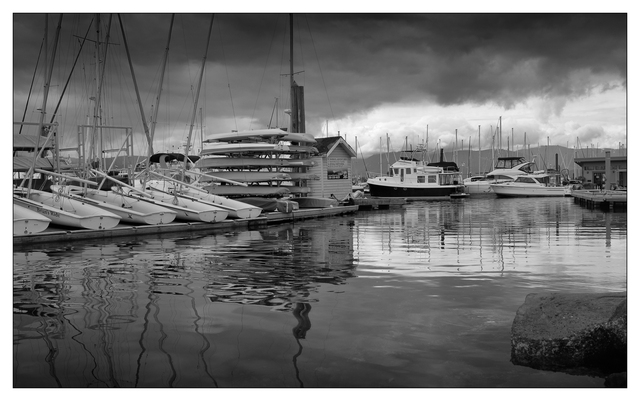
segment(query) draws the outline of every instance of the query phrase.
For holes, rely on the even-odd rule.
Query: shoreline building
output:
[[[603,156],[580,158],[575,158],[573,162],[580,166],[582,172],[581,176],[585,178],[586,182],[590,182],[598,186],[603,186],[607,183],[621,187],[627,187],[627,156],[611,156],[609,150]],[[609,170],[608,175],[606,170]]]
[[[332,195],[338,199],[342,199],[352,193],[352,159],[356,157],[356,152],[341,136],[332,137],[316,138],[317,142],[315,146],[318,150],[319,155],[311,158],[315,162],[313,167],[309,168],[309,173],[318,175],[321,179],[309,181],[310,195],[319,197],[328,198]]]

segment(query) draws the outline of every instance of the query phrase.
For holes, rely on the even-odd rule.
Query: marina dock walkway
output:
[[[33,244],[56,242],[64,242],[89,239],[99,239],[147,235],[158,235],[168,233],[185,233],[189,232],[212,233],[229,232],[244,229],[254,229],[273,224],[278,224],[300,220],[355,213],[358,209],[358,205],[350,205],[319,209],[299,209],[289,213],[276,212],[264,213],[254,219],[238,219],[234,220],[228,219],[224,221],[215,223],[195,222],[180,222],[158,225],[129,225],[121,223],[116,228],[105,230],[66,229],[62,227],[50,227],[38,234],[12,237],[14,246],[23,246]]]
[[[599,208],[605,210],[615,210],[626,209],[627,205],[627,195],[626,191],[610,191],[606,190],[602,191],[598,190],[574,190],[571,194],[574,199],[574,203],[578,204],[584,207],[591,209]]]

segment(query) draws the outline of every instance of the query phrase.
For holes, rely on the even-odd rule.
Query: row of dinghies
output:
[[[102,230],[114,228],[120,223],[150,225],[167,224],[176,221],[215,223],[230,219],[255,219],[263,212],[280,211],[287,212],[306,207],[333,207],[339,204],[336,198],[310,197],[307,181],[321,178],[316,174],[309,173],[307,169],[316,163],[309,158],[319,152],[311,145],[317,141],[311,135],[299,133],[290,133],[279,129],[213,134],[199,156],[189,157],[183,169],[184,154],[155,154],[144,165],[128,174],[107,174],[97,169],[54,171],[55,157],[36,158],[40,168],[26,167],[23,157],[18,157],[23,164],[23,168],[14,166],[14,173],[24,173],[14,178],[14,235],[28,235],[43,231],[51,223],[59,226],[83,229]]]

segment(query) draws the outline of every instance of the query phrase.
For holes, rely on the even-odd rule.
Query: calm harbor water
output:
[[[129,238],[13,249],[13,379],[15,387],[453,387],[603,387],[604,379],[531,369],[510,363],[510,330],[514,315],[528,293],[547,291],[590,292],[626,290],[627,214],[592,211],[575,206],[571,198],[521,199],[473,198],[453,201],[411,203],[403,208],[359,213],[355,215],[304,221],[257,230],[210,235],[176,235]]]

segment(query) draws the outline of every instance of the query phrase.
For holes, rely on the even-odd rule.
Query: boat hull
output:
[[[255,130],[213,134],[209,136],[205,142],[241,141],[242,140],[258,139],[262,140],[275,138],[278,140],[294,142],[302,142],[315,143],[316,141],[311,134],[303,133],[291,133],[278,129],[261,129],[259,130]]]
[[[286,153],[290,154],[295,153],[316,153],[318,152],[317,148],[311,146],[285,145],[277,144],[255,143],[221,143],[223,142],[210,145],[211,147],[203,149],[200,156],[213,155],[240,154],[247,153],[258,153],[263,154],[271,152],[274,153]]]
[[[292,193],[288,188],[282,187],[277,187],[265,185],[257,185],[245,187],[236,185],[210,185],[203,188],[211,194],[222,196],[269,196],[278,197]]]
[[[339,204],[338,200],[333,198],[311,197],[300,197],[294,199],[298,204],[300,208],[324,208],[337,207]]]
[[[491,188],[491,184],[504,183],[508,181],[503,180],[501,181],[477,181],[468,183],[464,183],[465,193],[472,194],[492,194],[494,193]]]
[[[422,186],[423,187],[417,186],[385,185],[379,184],[369,181],[370,196],[374,197],[403,198],[447,198],[452,194],[461,191],[462,185],[430,186],[432,187]]]
[[[32,210],[18,204],[13,204],[13,235],[18,236],[29,235],[39,233],[45,230],[51,222],[52,220]]]
[[[116,227],[120,220],[119,216],[96,207],[64,196],[40,191],[31,190],[30,198],[16,198],[15,202],[20,205],[51,219],[53,224],[70,227],[97,230],[110,229]]]
[[[228,215],[227,211],[222,209],[199,201],[194,199],[176,196],[153,190],[146,192],[151,195],[150,200],[157,202],[173,211],[177,213],[176,219],[186,221],[204,222],[213,223],[225,220]],[[150,201],[146,199],[144,201]]]
[[[261,171],[213,171],[207,173],[207,176],[203,176],[200,180],[202,182],[216,181],[216,178],[221,178],[225,180],[230,180],[238,182],[259,182],[282,181],[289,181],[293,178],[288,173]]]
[[[314,166],[315,162],[310,159],[297,159],[279,158],[257,157],[248,157],[244,158],[240,157],[236,158],[224,157],[203,157],[195,163],[196,168],[200,168],[204,169],[209,168],[244,168],[267,167],[295,167]]]
[[[152,203],[146,202],[139,198],[129,196],[111,191],[87,189],[86,191],[70,188],[72,194],[86,198],[86,200],[95,202],[95,206],[102,208],[119,216],[123,222],[148,225],[168,224],[175,220],[177,213],[167,208]]]
[[[195,199],[204,202],[228,212],[228,217],[238,219],[244,219],[257,218],[263,210],[252,205],[220,196],[208,193],[204,189],[199,190],[185,186],[178,187],[175,183],[168,181],[163,181],[154,180],[147,183],[152,189],[171,194],[177,193],[183,197]]]
[[[570,189],[563,187],[551,187],[532,185],[513,185],[513,183],[508,183],[506,184],[493,184],[492,189],[495,194],[500,197],[562,197],[571,195]]]

